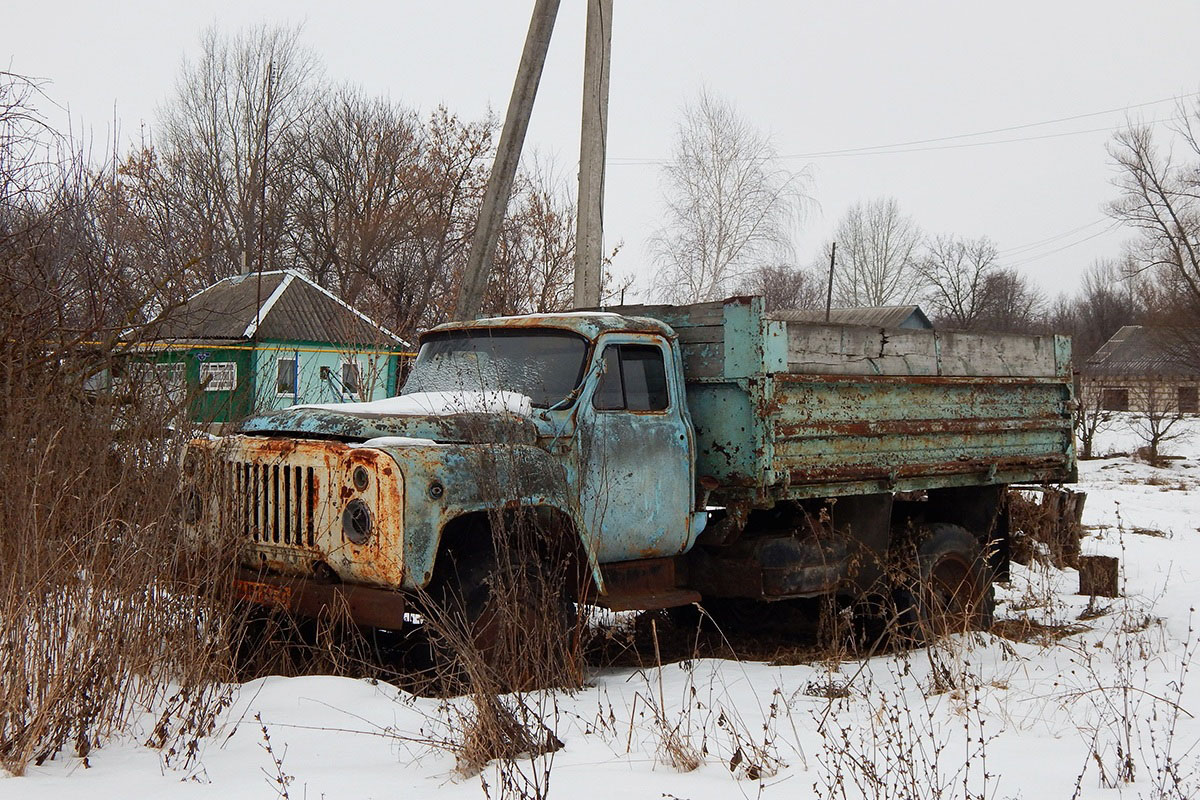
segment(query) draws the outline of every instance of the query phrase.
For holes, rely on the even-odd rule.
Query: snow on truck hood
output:
[[[472,392],[421,392],[370,402],[298,405],[279,410],[259,413],[241,422],[238,430],[244,434],[331,438],[350,443],[370,442],[372,447],[454,442],[533,444],[537,441],[537,430],[532,420],[532,403],[529,397],[519,393],[495,390]]]
[[[324,410],[359,416],[442,416],[466,413],[489,413],[510,414],[525,417],[532,416],[532,402],[530,397],[518,393],[498,390],[477,392],[465,391],[421,392],[366,402],[298,405],[290,407],[291,411],[313,410]]]

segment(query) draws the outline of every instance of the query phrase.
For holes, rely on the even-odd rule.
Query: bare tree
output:
[[[984,302],[983,312],[977,319],[977,328],[995,331],[1018,332],[1032,332],[1042,328],[1045,298],[1026,276],[1011,268],[991,270],[985,277],[983,290]]]
[[[0,315],[10,324],[30,325],[30,343],[34,348],[86,336],[111,335],[122,326],[136,323],[141,304],[127,278],[114,211],[105,201],[113,176],[109,166],[90,167],[92,160],[83,147],[48,127],[33,103],[42,97],[38,83],[22,76],[0,71],[0,286]]]
[[[1144,442],[1144,453],[1149,463],[1157,463],[1162,455],[1161,449],[1164,444],[1186,438],[1189,430],[1178,424],[1189,416],[1181,410],[1176,392],[1176,383],[1165,376],[1150,376],[1139,382],[1130,392],[1130,407],[1136,409],[1129,417],[1130,426]]]
[[[412,204],[413,228],[409,237],[378,264],[372,275],[372,302],[381,308],[380,319],[402,337],[445,320],[453,308],[464,269],[471,235],[486,185],[491,157],[495,119],[466,121],[442,107],[435,110],[423,126],[420,157],[406,189]]]
[[[193,272],[200,261],[189,234],[194,228],[185,210],[177,208],[176,187],[169,182],[157,150],[144,143],[126,155],[116,166],[110,180],[100,180],[104,207],[111,220],[110,241],[119,244],[123,255],[124,269],[132,283],[152,300],[145,310],[150,317],[185,298],[196,290],[199,282]]]
[[[510,314],[561,311],[571,307],[573,300],[576,217],[576,201],[570,184],[557,178],[552,164],[533,158],[518,176],[515,190],[501,233],[484,304],[487,313]]]
[[[694,102],[685,107],[671,159],[663,170],[666,223],[649,241],[649,249],[659,269],[654,282],[654,292],[668,302],[689,303],[721,297],[755,268],[787,259],[791,252],[790,233],[804,197],[805,174],[788,171],[777,164],[777,152],[769,139],[738,114],[732,103],[702,91]]]
[[[934,237],[928,241],[925,254],[916,264],[916,271],[925,287],[924,299],[938,325],[967,330],[976,328],[978,321],[988,312],[989,298],[989,276],[997,269],[997,248],[989,238],[966,239],[952,235]]]
[[[1108,206],[1110,215],[1135,229],[1139,235],[1133,246],[1132,254],[1140,270],[1155,273],[1164,294],[1158,299],[1155,325],[1178,331],[1175,358],[1200,370],[1200,337],[1195,334],[1196,320],[1200,314],[1200,101],[1193,100],[1190,106],[1181,103],[1179,121],[1172,130],[1190,160],[1177,160],[1171,149],[1160,149],[1149,126],[1132,126],[1114,135],[1109,151],[1119,171],[1116,181],[1120,196]]]
[[[802,268],[779,264],[761,266],[755,269],[738,284],[737,292],[748,294],[764,296],[766,310],[771,311],[781,309],[814,309],[823,307],[825,298],[823,282],[815,277],[813,273]]]
[[[46,124],[44,119],[33,104],[41,92],[39,84],[31,78],[0,70],[0,216],[0,223],[6,226],[0,229],[0,243],[16,221],[13,211],[22,206],[27,207],[35,202],[47,176],[53,173],[52,146],[59,138]]]
[[[304,128],[297,127],[292,135],[303,140],[292,143],[299,175],[294,203],[295,223],[290,229],[295,256],[320,285],[330,289],[351,305],[357,303],[380,269],[415,233],[418,226],[415,193],[419,190],[423,132],[415,115],[386,100],[368,98],[359,90],[344,87],[319,104]]]
[[[920,277],[917,271],[922,234],[916,223],[902,212],[895,198],[882,198],[851,206],[836,227],[835,240],[838,245],[837,265],[834,274],[834,302],[841,306],[880,306],[908,303],[915,299],[920,287]]]
[[[1105,407],[1103,381],[1098,377],[1081,375],[1077,383],[1077,403],[1074,415],[1074,429],[1080,447],[1078,456],[1082,459],[1091,459],[1094,455],[1094,446],[1098,435],[1109,428],[1115,418],[1114,413]]]
[[[1072,334],[1076,361],[1083,364],[1123,325],[1140,324],[1145,314],[1147,283],[1134,264],[1127,261],[1102,260],[1093,264],[1085,274],[1077,295],[1071,302],[1069,309],[1060,309],[1054,316],[1055,331]]]
[[[259,26],[227,38],[211,28],[202,37],[200,57],[194,62],[185,62],[178,79],[175,96],[162,110],[162,167],[174,193],[173,206],[183,222],[175,231],[198,256],[201,285],[252,267],[278,267],[286,241],[287,207],[294,194],[296,173],[291,146],[296,140],[290,134],[301,125],[313,105],[320,68],[314,55],[299,44],[299,29]]]

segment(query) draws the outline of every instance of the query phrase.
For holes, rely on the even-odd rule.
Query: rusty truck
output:
[[[1067,483],[1075,479],[1070,340],[1063,336],[977,333],[786,320],[765,311],[761,297],[744,297],[685,306],[627,306],[609,310],[492,318],[444,324],[425,332],[400,396],[371,403],[295,407],[251,416],[231,435],[191,443],[189,481],[203,462],[216,481],[189,486],[187,524],[195,536],[219,524],[242,540],[241,592],[248,598],[311,615],[336,602],[362,625],[396,629],[422,590],[465,574],[482,585],[497,557],[492,528],[501,510],[526,510],[579,560],[586,586],[567,589],[593,604],[622,610],[862,596],[888,584],[889,569],[900,565],[918,584],[907,590],[904,613],[927,620],[968,608],[975,625],[989,624],[994,582],[1008,571],[1009,534],[1004,492],[1011,483]],[[482,567],[450,572],[446,565],[473,561]]]

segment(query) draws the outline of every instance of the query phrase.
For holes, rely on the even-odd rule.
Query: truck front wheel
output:
[[[945,635],[970,630],[991,628],[995,604],[994,589],[983,549],[978,539],[960,526],[940,523],[923,527],[912,548],[902,556],[905,568],[899,570],[902,578],[897,591],[897,603],[902,631],[916,641],[929,642]]]
[[[537,564],[501,561],[489,551],[460,559],[434,596],[435,607],[426,616],[441,651],[456,664],[462,677],[472,684],[497,685],[506,690],[527,689],[542,685],[572,685],[581,682],[576,609],[561,580],[556,580]]]

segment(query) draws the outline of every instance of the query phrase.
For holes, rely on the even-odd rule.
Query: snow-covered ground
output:
[[[1200,676],[1187,671],[1197,649],[1195,610],[1200,600],[1200,444],[1200,435],[1166,448],[1180,457],[1161,469],[1118,457],[1085,462],[1079,486],[1087,492],[1085,552],[1120,557],[1125,597],[1090,604],[1078,595],[1075,571],[1015,567],[1011,584],[999,590],[998,629],[1006,633],[960,637],[937,647],[869,659],[791,666],[699,659],[648,670],[616,669],[599,672],[583,691],[541,698],[546,721],[565,745],[549,762],[551,796],[612,798],[847,797],[964,797],[965,787],[988,798],[1200,797]],[[0,798],[128,797],[267,798],[280,795],[280,776],[290,798],[500,797],[502,779],[495,763],[473,778],[458,775],[453,754],[437,744],[453,714],[444,702],[411,696],[386,684],[330,677],[265,678],[237,688],[231,707],[190,766],[142,745],[153,723],[91,751],[86,762],[62,755],[19,778],[0,779]],[[1130,451],[1139,444],[1124,432],[1103,434],[1097,452]],[[548,760],[516,764],[527,776],[540,775]],[[688,772],[681,763],[692,758],[700,765]]]

